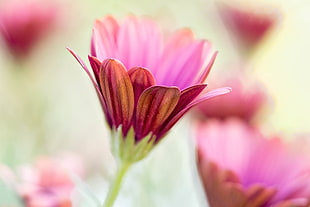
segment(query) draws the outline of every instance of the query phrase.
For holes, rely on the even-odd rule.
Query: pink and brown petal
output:
[[[106,101],[107,112],[110,116],[113,122],[113,127],[117,128],[122,124],[123,133],[126,135],[130,127],[133,115],[134,109],[134,93],[132,84],[129,76],[125,68],[122,63],[117,60],[113,59],[107,59],[102,63],[99,74],[100,84],[102,95]]]
[[[134,127],[137,139],[139,140],[147,136],[150,132],[155,133],[155,137],[157,135],[156,133],[158,130],[167,119],[173,111],[178,104],[181,93],[179,89],[174,87],[153,86],[144,91],[141,95],[138,101],[136,110],[136,114],[135,118]]]
[[[135,67],[131,69],[128,72],[130,78],[133,86],[134,92],[135,101],[135,105],[137,105],[138,100],[143,91],[152,86],[155,85],[155,80],[152,74],[148,69],[140,67]]]

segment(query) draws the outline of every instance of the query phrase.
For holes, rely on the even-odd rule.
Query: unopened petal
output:
[[[137,104],[136,118],[134,126],[137,138],[140,139],[147,135],[151,132],[155,132],[160,127],[173,111],[177,104],[179,100],[181,93],[179,89],[175,87],[153,86],[144,91],[140,97]]]
[[[139,67],[135,67],[131,69],[128,72],[130,78],[133,86],[135,97],[135,104],[137,103],[140,96],[144,90],[154,85],[155,85],[155,80],[151,72],[148,70],[144,68]]]
[[[204,90],[207,85],[206,84],[202,84],[200,85],[196,85],[183,90],[182,92],[181,90],[181,95],[179,101],[177,105],[173,111],[170,115],[165,122],[158,131],[159,137],[160,137],[166,133],[176,122],[174,123],[169,124],[171,120],[173,120],[176,115],[185,108],[189,104]]]
[[[203,84],[199,85],[195,85],[191,87],[185,89],[181,91],[181,95],[178,104],[172,114],[172,116],[176,115],[179,112],[185,108],[189,104],[205,89],[207,85],[206,84]]]
[[[197,99],[193,101],[184,108],[176,113],[175,114],[175,115],[170,118],[172,119],[168,119],[167,123],[164,124],[162,129],[160,131],[160,136],[164,135],[168,130],[174,126],[179,119],[190,109],[194,106],[203,101],[220,95],[223,95],[230,92],[231,90],[230,88],[226,87],[224,88],[222,88],[216,89],[205,94],[201,96]]]
[[[100,84],[102,93],[107,103],[107,110],[113,120],[113,124],[116,128],[122,125],[124,136],[128,132],[131,122],[133,114],[134,108],[134,96],[132,84],[128,74],[125,68],[122,63],[117,60],[113,59],[108,59],[103,62],[102,67],[100,71]]]

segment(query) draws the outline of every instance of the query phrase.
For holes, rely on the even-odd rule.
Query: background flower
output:
[[[226,122],[212,121],[203,126],[199,126],[197,133],[198,151],[198,165],[202,181],[211,207],[237,207],[247,205],[260,207],[273,206],[308,206],[310,202],[310,191],[309,186],[310,166],[308,160],[303,153],[299,153],[290,146],[284,143],[278,138],[267,139],[256,130],[236,120],[230,120]]]
[[[8,1],[1,5],[0,18],[0,33],[8,49],[16,59],[20,60],[26,58],[40,41],[50,34],[53,29],[56,29],[56,25],[59,17],[60,7],[56,3],[48,2],[43,3],[39,1],[30,1],[20,1],[16,2]]]

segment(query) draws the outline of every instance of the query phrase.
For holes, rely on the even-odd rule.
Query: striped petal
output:
[[[113,59],[106,59],[102,64],[99,77],[100,81],[101,90],[107,104],[107,111],[111,117],[113,121],[113,127],[117,128],[122,124],[123,134],[126,135],[130,127],[132,119],[134,108],[134,96],[133,87],[131,81],[123,64],[117,60]]]
[[[155,80],[151,72],[147,69],[140,67],[134,67],[128,71],[128,73],[132,83],[135,97],[135,104],[137,104],[139,98],[143,91],[148,88],[154,85],[155,85]]]
[[[138,141],[149,134],[151,132],[155,132],[160,127],[173,111],[177,104],[179,100],[181,93],[179,89],[174,87],[153,86],[145,90],[140,97],[137,104],[136,117],[134,128],[136,133],[136,137]]]
[[[173,116],[171,116],[171,119],[170,119],[164,124],[162,129],[160,131],[159,137],[163,136],[178,120],[190,109],[194,106],[201,102],[206,100],[217,96],[226,94],[230,92],[232,88],[226,87],[225,88],[221,88],[213,90],[203,95],[197,99],[193,101],[180,111]]]
[[[205,89],[207,85],[206,84],[202,84],[200,85],[196,85],[185,89],[181,91],[181,94],[180,99],[172,114],[170,115],[173,116],[175,115],[185,108],[189,104]]]
[[[162,137],[170,128],[167,128],[167,124],[181,111],[189,104],[204,90],[207,85],[206,84],[202,84],[200,85],[196,85],[185,89],[181,91],[181,95],[179,101],[177,105],[173,111],[162,126],[158,129],[158,133],[156,133],[161,135],[158,137]],[[171,127],[173,126],[172,124]]]

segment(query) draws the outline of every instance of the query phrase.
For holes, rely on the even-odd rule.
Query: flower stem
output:
[[[131,163],[121,163],[118,170],[117,169],[116,175],[111,185],[105,201],[103,207],[112,207],[118,195],[123,179],[126,173],[131,165]]]

